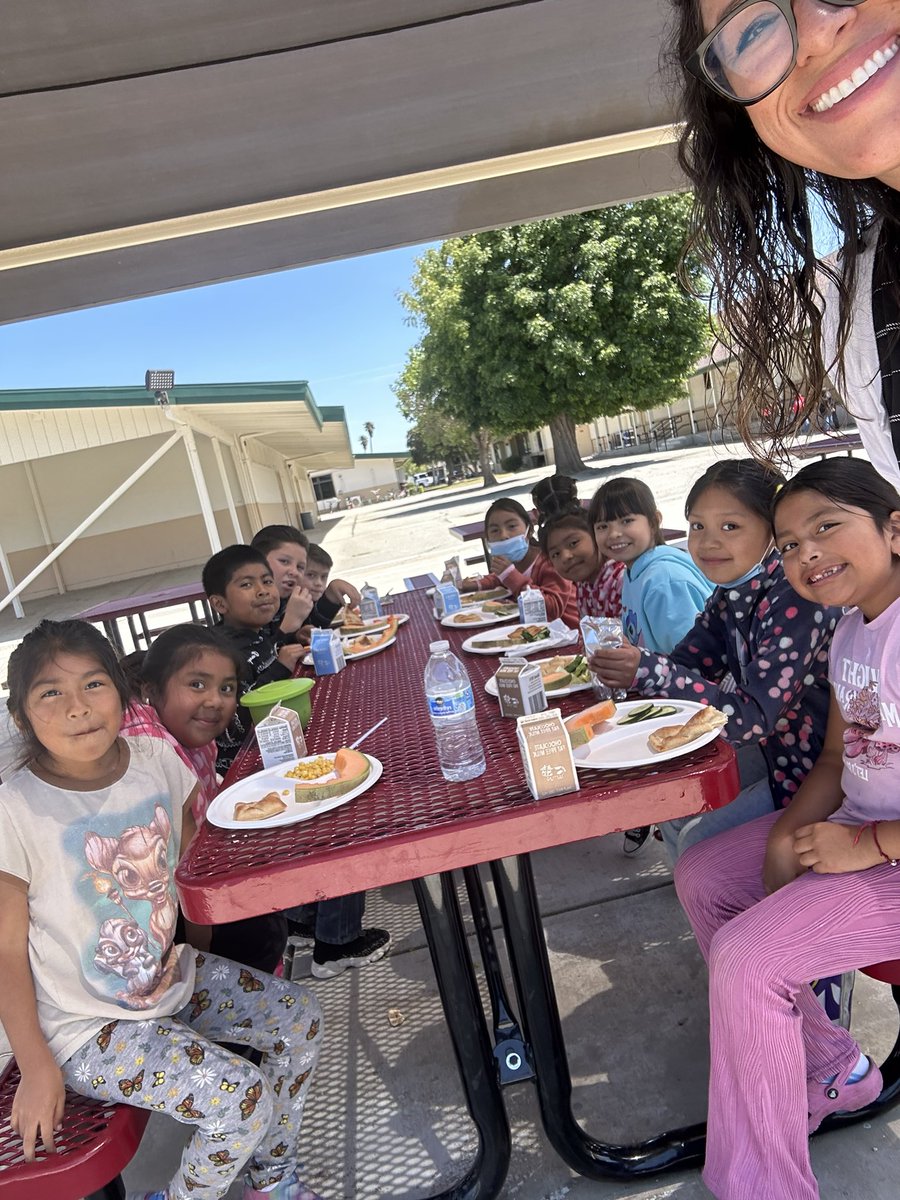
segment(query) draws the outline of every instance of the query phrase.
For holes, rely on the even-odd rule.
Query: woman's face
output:
[[[785,81],[770,95],[747,108],[748,116],[762,141],[776,153],[795,164],[838,177],[851,179],[876,177],[894,188],[900,188],[900,53],[900,0],[868,0],[857,6],[837,6],[818,0],[793,0],[798,36],[797,65]],[[710,30],[724,15],[730,0],[699,0],[705,30]],[[826,105],[844,92],[848,93],[830,108]]]

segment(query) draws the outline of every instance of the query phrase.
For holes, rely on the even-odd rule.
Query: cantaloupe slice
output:
[[[345,794],[363,783],[371,771],[371,765],[366,755],[350,748],[342,748],[335,754],[334,761],[335,778],[322,782],[316,780],[295,782],[295,799],[297,803],[307,804],[316,803]]]
[[[573,748],[586,744],[591,740],[597,727],[614,716],[616,712],[616,705],[611,699],[598,702],[590,707],[565,719],[564,723],[568,731]]]

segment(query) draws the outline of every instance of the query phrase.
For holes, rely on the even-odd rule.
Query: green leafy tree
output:
[[[427,360],[418,347],[412,347],[402,373],[393,386],[400,412],[414,424],[407,439],[411,454],[420,462],[442,459],[468,463],[474,453],[478,460],[485,487],[494,485],[497,481],[492,470],[490,452],[491,433],[477,422],[456,414],[447,391],[447,378],[440,382],[432,370],[436,364]]]
[[[682,392],[685,375],[710,341],[705,308],[685,293],[676,275],[679,254],[686,237],[690,199],[679,194],[452,239],[420,257],[409,291],[400,298],[421,333],[400,377],[398,395],[417,396],[475,429],[484,428],[504,437],[550,425],[557,470],[571,472],[584,469],[575,443],[575,425],[601,415],[614,415],[627,408],[648,409],[675,399]]]

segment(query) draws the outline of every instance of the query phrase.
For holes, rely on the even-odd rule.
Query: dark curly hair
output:
[[[815,425],[827,384],[827,371],[834,369],[836,386],[843,391],[841,363],[852,320],[851,305],[860,255],[876,221],[883,220],[888,253],[896,256],[900,243],[900,194],[877,179],[846,180],[795,165],[768,148],[757,135],[746,109],[723,98],[681,66],[706,36],[697,0],[672,0],[675,13],[663,59],[682,125],[677,160],[694,187],[694,209],[681,272],[687,286],[691,279],[683,264],[700,262],[711,286],[705,297],[724,340],[740,361],[731,416],[741,436],[755,457],[763,457],[762,440],[772,438],[774,454],[783,456],[785,443],[808,417]],[[820,270],[836,284],[839,303],[837,363],[823,360]],[[818,205],[843,236],[838,267],[815,260],[811,215]]]

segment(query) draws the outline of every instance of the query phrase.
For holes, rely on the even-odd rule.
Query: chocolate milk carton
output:
[[[536,800],[581,790],[569,736],[558,709],[550,709],[545,712],[517,718],[517,736],[529,789]]]
[[[510,656],[502,660],[500,666],[495,674],[501,716],[516,718],[522,716],[542,712],[547,708],[547,699],[539,664],[531,662],[523,658]]]

